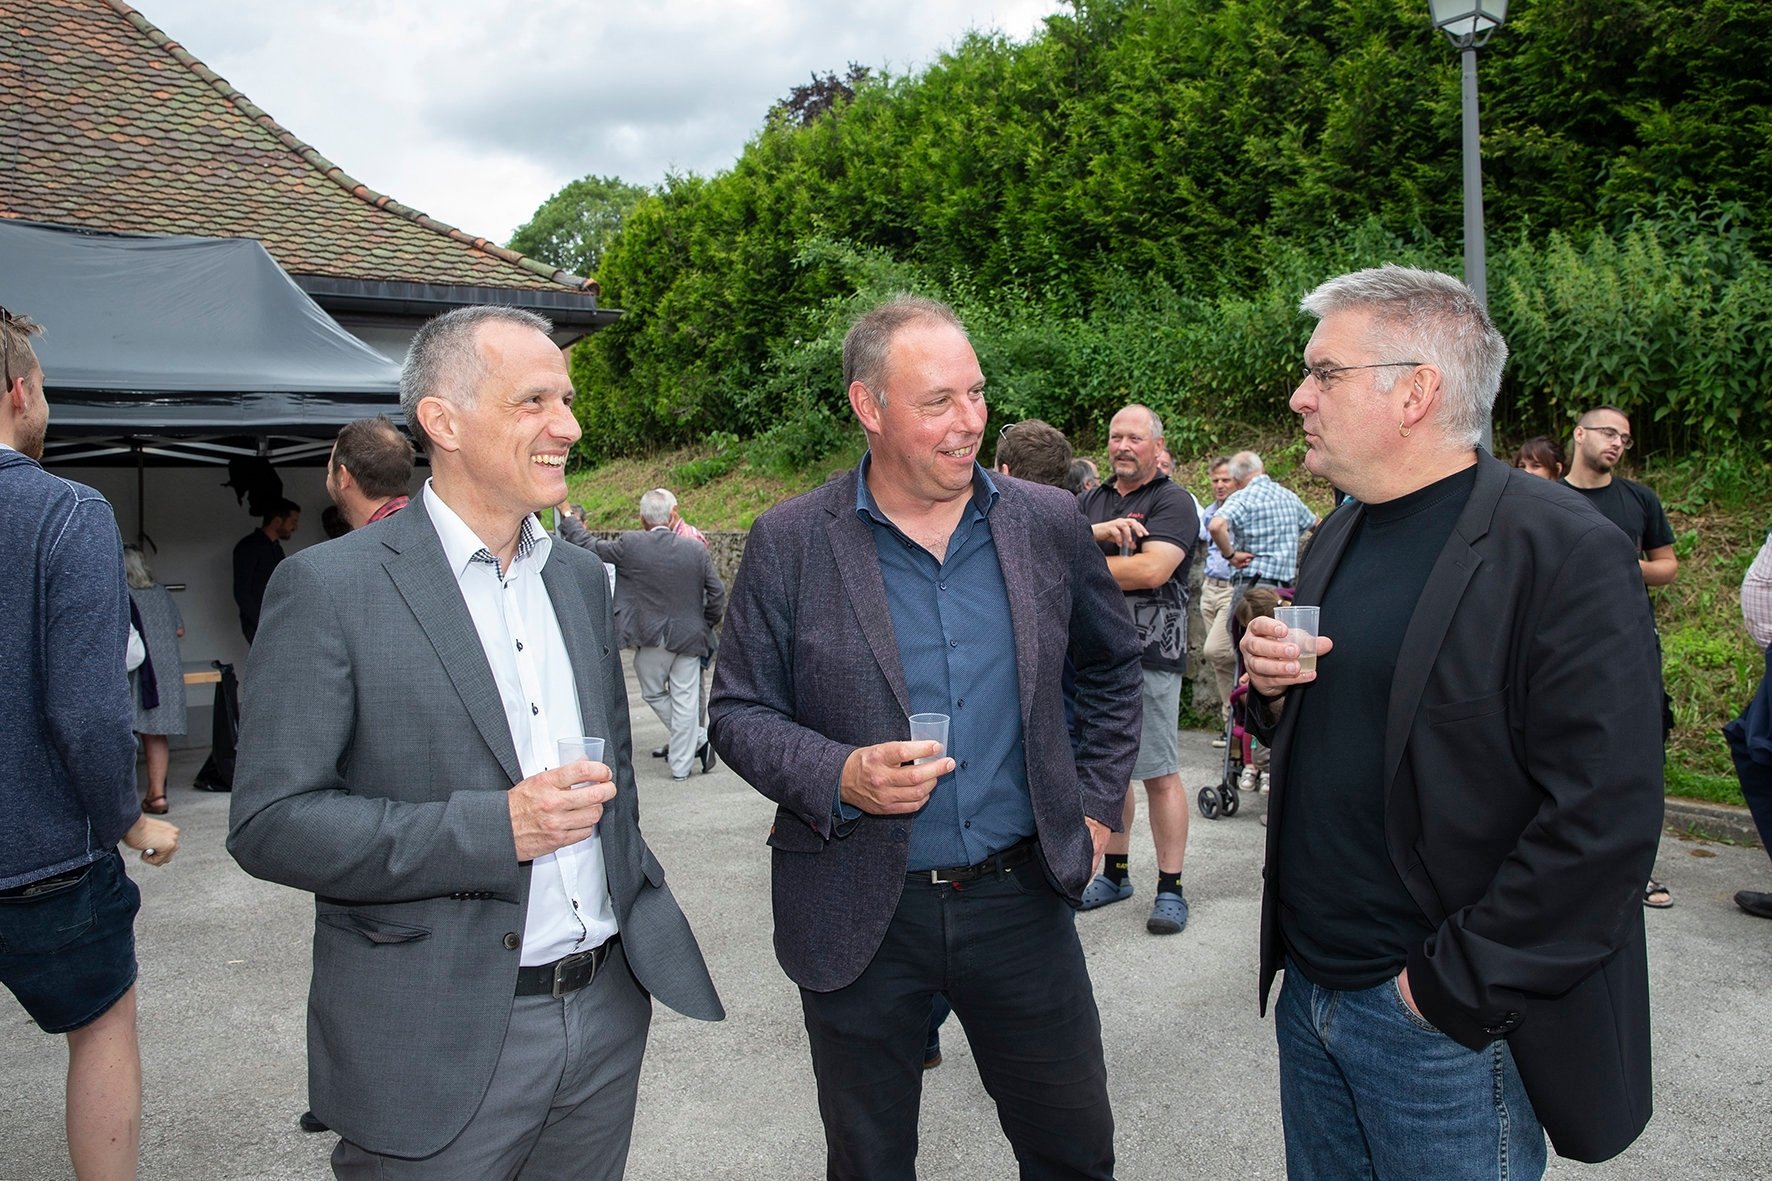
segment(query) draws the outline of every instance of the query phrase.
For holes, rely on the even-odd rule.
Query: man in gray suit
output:
[[[343,1137],[332,1158],[338,1178],[618,1178],[624,1170],[652,996],[694,1018],[724,1016],[694,939],[639,831],[624,686],[607,585],[597,562],[573,546],[553,547],[531,514],[564,498],[564,461],[580,431],[569,409],[574,391],[545,319],[508,308],[462,308],[431,320],[414,339],[402,377],[402,409],[431,458],[432,477],[404,512],[285,561],[272,579],[246,679],[228,848],[249,873],[315,894],[316,921],[309,1009],[309,1085],[312,1110]],[[582,734],[607,739],[602,760],[559,761],[555,741]]]
[[[986,422],[983,376],[962,325],[945,305],[901,296],[858,319],[843,345],[848,398],[870,442],[859,468],[763,514],[750,532],[723,638],[711,705],[713,742],[736,771],[778,806],[771,833],[777,958],[800,988],[827,1141],[831,1178],[914,1178],[918,1100],[931,997],[945,992],[962,1022],[1024,1178],[1112,1178],[1113,1132],[1097,1011],[1074,924],[1074,908],[1115,825],[1139,739],[1139,650],[1130,615],[1071,494],[984,471],[975,460]],[[949,714],[949,743],[909,740],[908,714]],[[1076,750],[1067,735],[1062,685],[1066,652],[1075,660]]]
[[[714,629],[722,616],[726,591],[704,544],[672,530],[675,498],[663,488],[643,493],[638,507],[645,530],[629,532],[612,541],[597,541],[570,514],[560,513],[560,535],[568,541],[592,550],[616,569],[615,612],[620,647],[636,649],[633,668],[644,699],[668,730],[668,762],[674,780],[686,780],[698,759],[705,774],[716,762],[702,718],[701,679],[704,659],[714,652]]]

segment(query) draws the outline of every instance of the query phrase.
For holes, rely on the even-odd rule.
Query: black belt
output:
[[[1235,584],[1247,587],[1253,587],[1264,583],[1282,589],[1291,587],[1293,583],[1259,575],[1251,577],[1235,579]]]
[[[619,935],[611,937],[596,948],[572,954],[548,964],[520,967],[515,988],[515,996],[549,995],[557,998],[582,988],[590,984],[607,959],[612,948],[619,943]]]
[[[32,898],[45,894],[55,892],[62,888],[79,882],[93,869],[90,864],[79,869],[62,873],[0,891],[0,899],[19,899]]]
[[[912,871],[906,875],[912,881],[936,884],[970,882],[1020,866],[1031,859],[1035,845],[1034,838],[1029,838],[972,866]]]

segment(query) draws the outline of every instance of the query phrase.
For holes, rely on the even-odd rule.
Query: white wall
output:
[[[138,519],[157,548],[144,546],[157,582],[186,584],[174,597],[186,625],[180,653],[186,665],[220,659],[244,673],[247,650],[232,595],[232,552],[234,544],[260,523],[223,483],[227,478],[226,467],[148,468],[143,478],[145,518],[138,518],[137,473],[132,469],[55,465],[54,473],[97,489],[112,503],[124,542],[137,542]],[[298,533],[283,546],[289,554],[326,539],[319,518],[330,501],[324,488],[324,466],[279,468],[285,496],[303,506]],[[187,689],[189,714],[186,739],[173,739],[174,746],[208,746],[214,687],[200,684]]]

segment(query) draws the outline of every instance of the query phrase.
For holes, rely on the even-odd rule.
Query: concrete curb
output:
[[[1671,797],[1666,800],[1665,824],[1668,829],[1680,832],[1694,830],[1703,835],[1725,839],[1735,844],[1759,847],[1761,842],[1750,812],[1746,807]]]

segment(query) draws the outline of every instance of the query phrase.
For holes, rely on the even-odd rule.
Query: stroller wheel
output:
[[[1240,798],[1236,789],[1228,785],[1222,785],[1217,789],[1220,797],[1220,807],[1222,814],[1226,817],[1234,816],[1238,811],[1240,804]]]
[[[1198,809],[1206,819],[1216,819],[1219,812],[1219,789],[1216,785],[1201,788],[1198,794]]]

